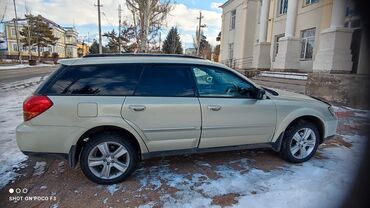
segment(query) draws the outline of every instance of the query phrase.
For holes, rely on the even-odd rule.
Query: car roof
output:
[[[215,66],[224,68],[228,68],[226,66],[221,64],[204,59],[197,57],[181,55],[166,55],[144,54],[136,54],[108,55],[102,54],[104,55],[97,55],[87,56],[82,58],[70,59],[63,59],[59,61],[60,64],[65,65],[71,66],[82,65],[107,64],[130,63],[159,63],[172,64],[170,63],[179,64],[194,64]]]

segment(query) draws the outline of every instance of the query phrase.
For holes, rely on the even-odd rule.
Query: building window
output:
[[[18,51],[18,47],[16,43],[13,43],[12,45],[13,51]]]
[[[278,34],[280,35],[276,35],[275,38],[274,52],[273,61],[275,61],[275,58],[277,55],[279,47],[279,44],[280,38],[284,37],[284,34]]]
[[[311,60],[313,56],[313,52],[315,37],[315,28],[310,28],[312,29],[309,29],[301,31],[301,54],[300,56],[301,60]]]
[[[279,15],[283,15],[287,13],[288,5],[288,0],[279,0],[279,4],[278,13]]]
[[[232,10],[234,11],[231,11],[231,15],[230,26],[230,30],[234,30],[235,29],[236,19],[236,10]]]
[[[16,34],[15,27],[12,27],[11,30],[11,34],[12,36],[16,36]]]
[[[312,4],[319,2],[319,0],[304,0],[304,6]]]
[[[232,60],[234,56],[234,43],[229,43],[229,59]]]

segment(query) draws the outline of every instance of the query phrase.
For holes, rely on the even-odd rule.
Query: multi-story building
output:
[[[223,10],[220,61],[239,69],[260,69],[282,71],[325,72],[368,74],[369,59],[367,57],[367,50],[365,42],[365,35],[361,35],[363,31],[359,18],[355,11],[352,0],[229,0],[221,6]]]
[[[73,27],[65,27],[63,28],[65,31],[65,46],[66,50],[65,53],[66,58],[71,58],[78,57],[77,50],[77,40],[78,34],[75,28]]]
[[[40,53],[47,51],[51,54],[58,53],[60,58],[70,58],[77,57],[77,39],[78,33],[74,27],[63,27],[59,25],[52,21],[42,17],[43,21],[47,22],[53,31],[53,35],[58,38],[55,44],[40,48]],[[4,22],[5,30],[5,38],[8,46],[7,48],[6,55],[10,57],[14,57],[18,55],[17,41],[16,36],[15,24],[14,20]],[[29,57],[29,51],[27,46],[20,42],[20,50],[22,57]],[[18,34],[24,27],[28,27],[28,23],[27,19],[18,19]],[[37,46],[31,46],[31,52],[32,56],[38,56]],[[20,40],[22,37],[19,33]]]
[[[90,49],[89,45],[84,42],[78,42],[77,45],[77,53],[78,57],[81,57],[86,55],[89,54],[89,49]]]

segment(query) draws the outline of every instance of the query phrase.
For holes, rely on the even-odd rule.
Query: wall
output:
[[[220,61],[223,61],[229,58],[229,43],[234,43],[234,59],[238,59],[242,58],[243,51],[243,47],[245,28],[246,6],[245,4],[246,0],[230,0],[228,4],[223,7],[222,22],[221,46],[220,57]],[[230,30],[231,16],[231,12],[236,8],[236,22],[234,30]]]
[[[243,34],[238,34],[243,37],[243,52],[241,57],[243,60],[242,68],[247,69],[251,68],[253,57],[254,44],[256,43],[256,34],[258,34],[259,29],[257,25],[257,23],[259,20],[259,16],[261,4],[256,0],[250,0],[246,2],[245,11],[246,16],[245,17],[245,30]]]
[[[330,24],[332,0],[320,0],[319,2],[309,5],[304,5],[304,0],[299,0],[297,11],[297,16],[295,28],[295,38],[301,38],[301,31],[307,29],[316,28],[315,33],[315,40],[314,47],[313,56],[312,60],[300,60],[300,71],[305,72],[312,72],[312,67],[314,58],[318,50],[319,46],[320,36],[320,32],[324,29],[328,28]],[[274,0],[276,1],[271,1],[271,7],[273,4],[275,16],[273,20],[273,29],[271,37],[272,45],[270,53],[272,58],[274,56],[275,40],[276,35],[284,34],[285,32],[286,14],[280,16],[278,13],[279,0]]]
[[[320,98],[332,102],[337,103],[354,108],[365,109],[370,109],[370,104],[368,101],[368,93],[370,90],[370,75],[344,74],[338,74],[316,73],[309,74],[306,86],[306,94]]]

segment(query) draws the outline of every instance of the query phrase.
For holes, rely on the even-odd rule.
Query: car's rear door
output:
[[[255,98],[255,87],[251,84],[234,73],[228,70],[220,68],[207,66],[193,66],[192,70],[194,74],[198,89],[202,112],[202,133],[199,148],[205,148],[240,145],[260,143],[265,143],[270,141],[274,133],[276,120],[276,110],[274,102],[269,99],[259,100]]]
[[[201,118],[200,105],[198,99],[195,95],[195,86],[190,69],[190,66],[170,64],[152,64],[145,66],[138,85],[133,96],[127,96],[122,109],[122,117],[144,134],[147,146],[150,151],[161,151],[192,148],[197,147],[200,136]]]

